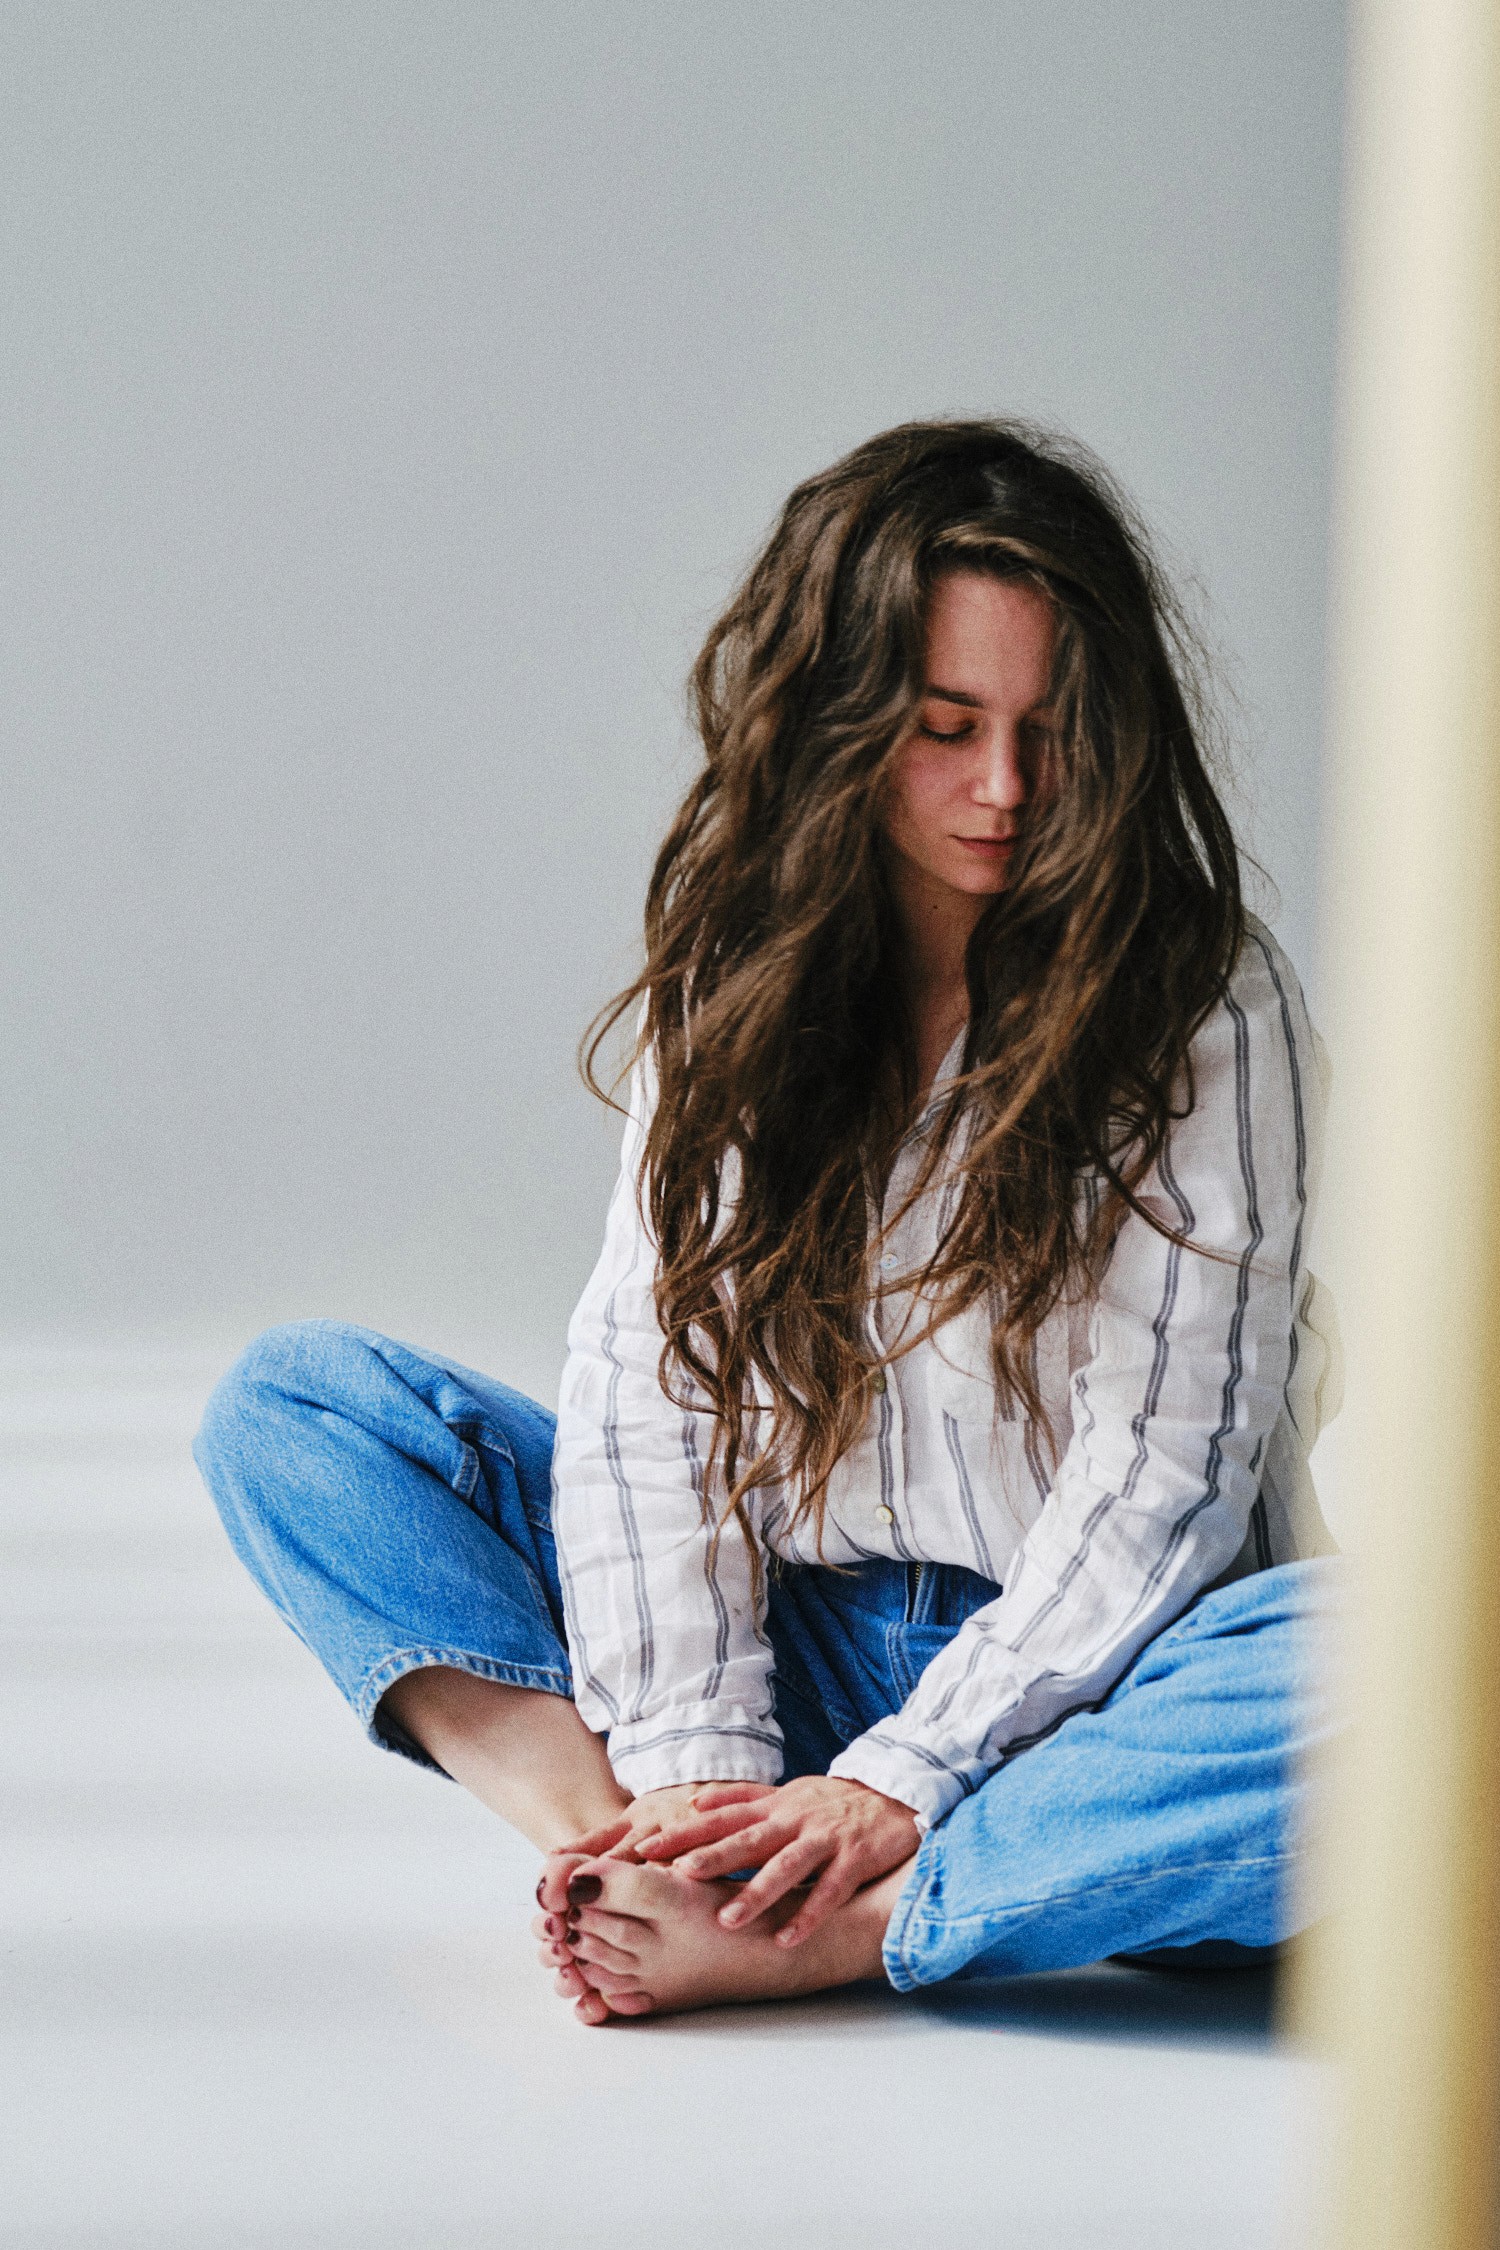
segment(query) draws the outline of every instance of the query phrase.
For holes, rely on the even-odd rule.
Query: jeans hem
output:
[[[882,1962],[888,1980],[896,1991],[908,1991],[917,1988],[922,1981],[908,1967],[906,1959],[906,1934],[917,1912],[917,1900],[926,1887],[929,1877],[929,1864],[935,1848],[936,1829],[930,1829],[919,1848],[915,1866],[893,1909],[882,1944]]]
[[[887,1978],[896,1990],[908,1991],[962,1974],[972,1961],[1019,1924],[1107,1891],[1124,1892],[1205,1872],[1222,1873],[1231,1869],[1289,1866],[1295,1855],[1274,1853],[1227,1861],[1220,1858],[1157,1868],[1019,1902],[993,1913],[959,1917],[920,1915],[917,1902],[929,1879],[921,1863],[926,1848],[893,1911],[881,1951]],[[984,1934],[963,1959],[933,1975],[921,1975],[911,1957],[936,1940],[968,1924]],[[1105,1945],[1088,1959],[1105,1959],[1132,1948],[1132,1939],[1122,1934],[1120,1941]],[[1035,1972],[1019,1968],[1001,1973],[1019,1975]],[[1142,1946],[1135,1940],[1135,1950],[1154,1950],[1153,1945]]]
[[[571,1676],[553,1667],[520,1664],[451,1648],[416,1646],[394,1651],[368,1673],[352,1701],[369,1739],[378,1747],[403,1756],[437,1773],[444,1771],[409,1735],[394,1727],[386,1733],[376,1724],[376,1711],[382,1697],[396,1681],[415,1670],[441,1666],[497,1682],[559,1695],[572,1701]]]

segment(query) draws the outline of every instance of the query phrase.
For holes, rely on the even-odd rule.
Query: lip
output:
[[[1011,851],[1016,841],[1014,836],[991,838],[955,836],[953,840],[968,849],[988,855]]]

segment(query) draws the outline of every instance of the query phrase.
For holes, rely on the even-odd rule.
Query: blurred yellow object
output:
[[[1338,2058],[1341,2098],[1317,2240],[1335,2250],[1494,2250],[1500,2045],[1500,915],[1500,8],[1495,0],[1361,0],[1353,26],[1326,902],[1335,1108],[1329,1162],[1329,1264],[1343,1313],[1351,1387],[1343,1458],[1361,1593],[1343,1662],[1356,1729],[1333,1783],[1318,1875],[1337,1911],[1306,1949],[1293,1977],[1293,2022]]]

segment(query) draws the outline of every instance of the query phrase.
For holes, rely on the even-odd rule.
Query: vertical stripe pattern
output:
[[[1228,991],[1195,1035],[1192,1102],[1138,1193],[1160,1225],[1127,1213],[1086,1303],[1059,1306],[1037,1337],[1034,1372],[1059,1453],[1024,1413],[999,1411],[991,1370],[988,1308],[982,1303],[909,1352],[892,1357],[906,1322],[921,1313],[920,1275],[955,1216],[957,1187],[950,1158],[898,1223],[941,1102],[937,1091],[899,1151],[871,1239],[907,1281],[870,1314],[873,1386],[865,1434],[835,1471],[821,1556],[789,1493],[769,1489],[750,1512],[764,1562],[963,1564],[997,1589],[921,1676],[904,1707],[848,1747],[834,1767],[937,1818],[1000,1763],[1106,1693],[1140,1648],[1229,1566],[1267,1568],[1296,1551],[1295,1527],[1318,1521],[1305,1455],[1317,1432],[1316,1385],[1293,1387],[1305,1334],[1306,1265],[1322,1134],[1321,1060],[1294,971],[1267,930],[1254,920]],[[712,1430],[701,1408],[663,1396],[652,1289],[655,1261],[633,1183],[651,1087],[638,1083],[602,1255],[570,1327],[555,1464],[556,1526],[579,1703],[633,1789],[704,1777],[774,1779],[779,1769],[769,1652],[747,1539],[731,1522],[712,1548],[703,1504]],[[1094,1213],[1103,1183],[1082,1179],[1081,1217]],[[945,1060],[938,1086],[961,1065],[961,1038]]]

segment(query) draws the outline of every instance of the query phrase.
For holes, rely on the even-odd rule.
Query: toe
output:
[[[608,2022],[611,2012],[609,2007],[599,1994],[590,1992],[577,2002],[574,2013],[577,2020],[589,2026],[598,2026]]]
[[[577,1863],[569,1875],[568,1904],[570,1915],[589,1910],[640,1917],[660,1908],[662,1897],[661,1884],[670,1879],[660,1868],[612,1857],[603,1857]]]
[[[654,2011],[656,2001],[647,1993],[636,1990],[612,1992],[609,1996],[609,2005],[611,2012],[620,2015],[639,2016]]]
[[[536,1891],[537,1900],[544,1912],[559,1914],[566,1909],[569,1880],[575,1868],[587,1863],[585,1855],[561,1851],[547,1855]]]
[[[627,1974],[635,1971],[638,1966],[635,1953],[610,1944],[605,1940],[591,1933],[582,1932],[572,1944],[571,1953],[576,1961]]]
[[[639,1918],[611,1912],[601,1907],[579,1907],[570,1913],[569,1921],[578,1936],[594,1938],[625,1952],[634,1952],[647,1932],[645,1926]]]
[[[612,2002],[616,1993],[639,1990],[640,1986],[640,1969],[634,1964],[628,1970],[619,1971],[593,1965],[580,1965],[580,1972],[589,1987],[605,1995]]]

